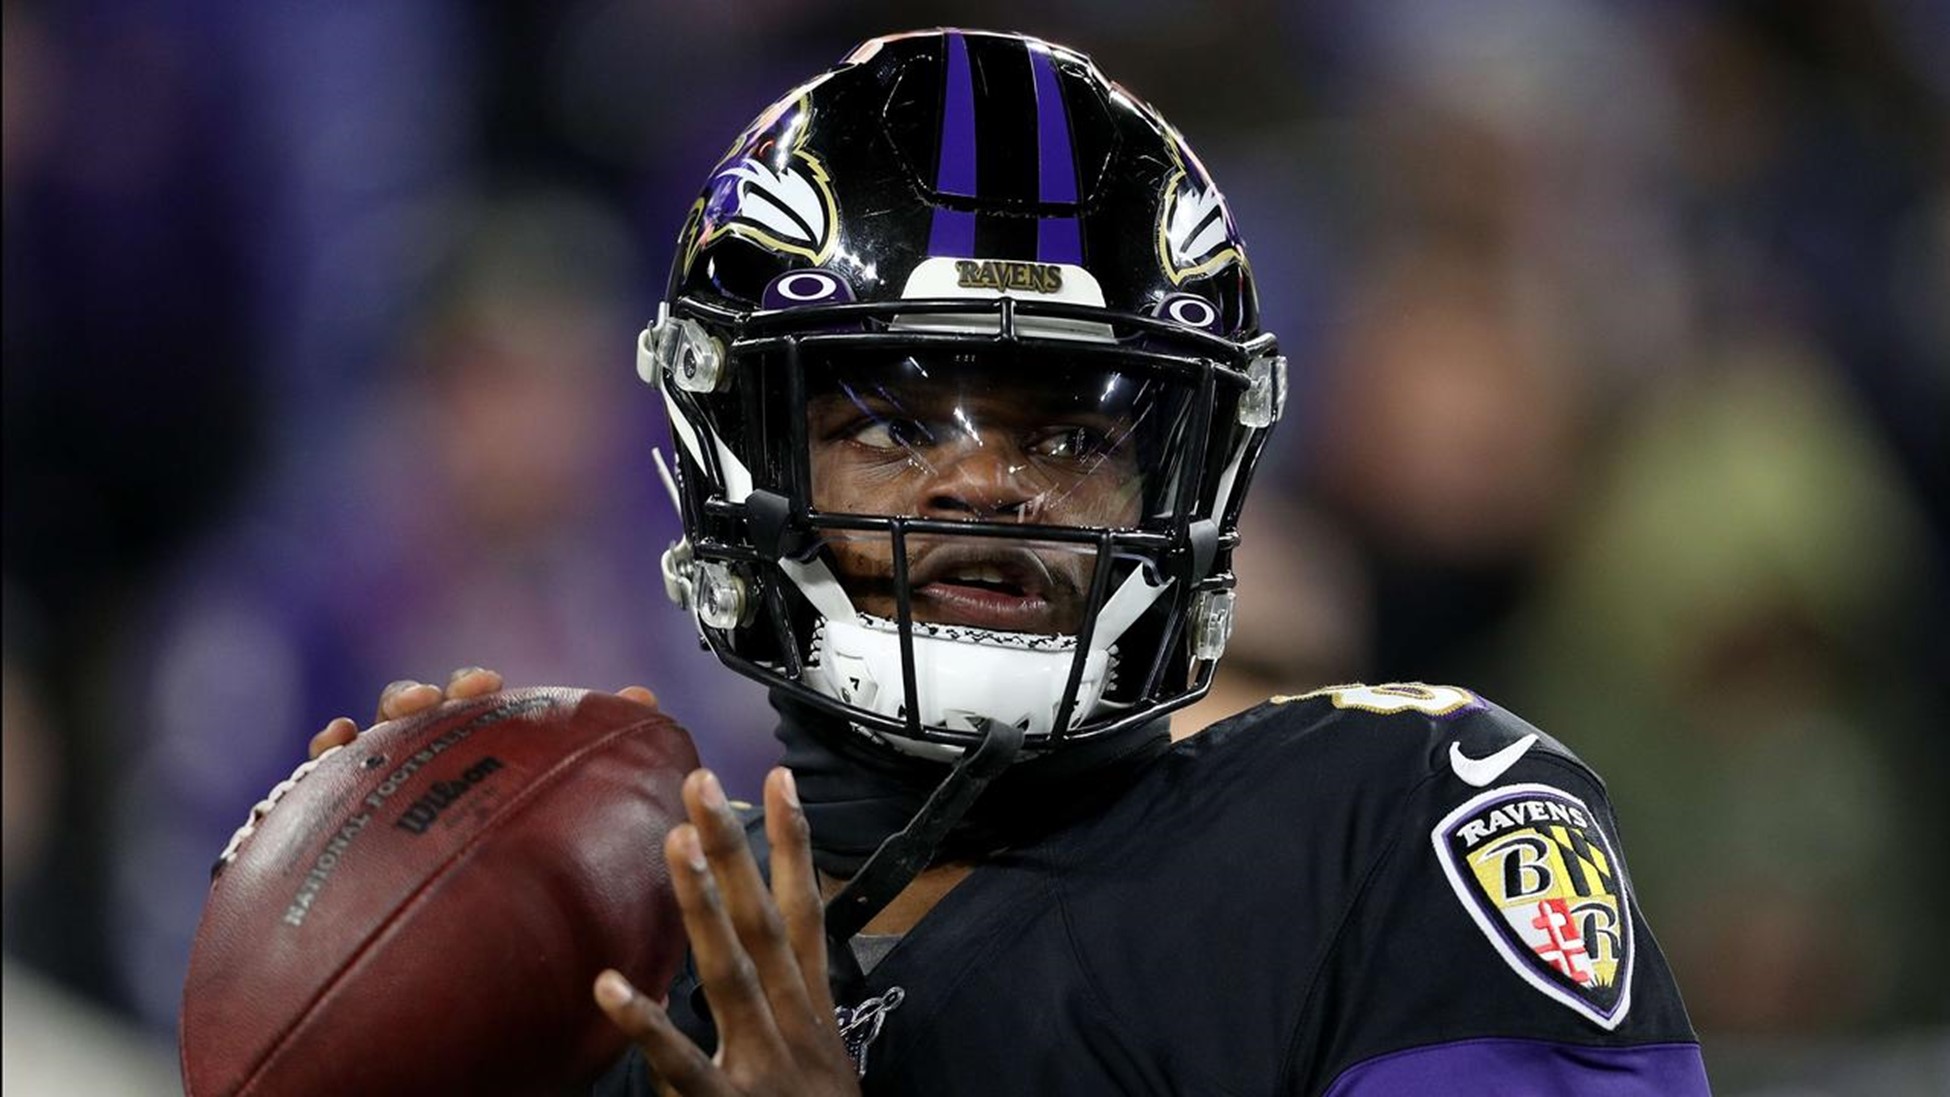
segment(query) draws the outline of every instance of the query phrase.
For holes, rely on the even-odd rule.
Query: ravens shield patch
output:
[[[1505,961],[1531,986],[1609,1031],[1621,1022],[1629,1010],[1633,949],[1631,919],[1622,865],[1597,816],[1579,798],[1541,783],[1498,787],[1473,797],[1450,813],[1430,833],[1435,851],[1456,896]]]

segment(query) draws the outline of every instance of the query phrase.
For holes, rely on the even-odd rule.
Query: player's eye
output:
[[[1067,425],[1043,432],[1034,438],[1029,447],[1031,454],[1055,460],[1076,461],[1092,457],[1108,449],[1110,444],[1108,437],[1103,432],[1084,426]]]
[[[890,450],[904,450],[933,444],[935,436],[927,424],[913,419],[893,417],[876,417],[857,421],[846,435],[850,442],[873,449]]]

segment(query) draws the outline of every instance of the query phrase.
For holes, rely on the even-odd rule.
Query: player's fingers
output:
[[[735,1093],[715,1063],[671,1022],[663,1008],[638,991],[619,973],[608,969],[596,977],[593,996],[606,1015],[642,1049],[649,1064],[661,1082],[660,1090],[690,1097],[714,1097]]]
[[[458,668],[450,676],[444,692],[446,699],[462,699],[480,696],[497,691],[503,687],[503,676],[496,671],[476,666]]]
[[[721,1047],[780,1048],[779,1035],[755,965],[738,938],[694,824],[686,823],[672,828],[665,839],[665,853],[700,980],[720,1032]]]
[[[442,692],[438,687],[409,679],[395,681],[386,686],[380,697],[376,715],[376,722],[398,719],[430,707],[442,700]]]
[[[828,984],[823,905],[810,850],[810,829],[797,794],[796,783],[790,770],[779,766],[769,773],[765,785],[766,826],[770,852],[772,890],[803,980],[817,1028],[832,1028],[834,1017]]]
[[[618,691],[618,695],[628,699],[654,708],[658,706],[658,700],[654,692],[646,687],[638,685],[631,685]]]
[[[802,1018],[809,1009],[803,978],[786,934],[784,923],[753,858],[743,826],[729,804],[717,777],[710,770],[697,770],[687,777],[682,794],[743,952],[755,968],[773,1013],[780,1018]]]
[[[329,749],[352,742],[358,732],[358,727],[355,721],[348,717],[338,717],[329,722],[326,727],[312,737],[309,743],[308,757],[315,759]]]

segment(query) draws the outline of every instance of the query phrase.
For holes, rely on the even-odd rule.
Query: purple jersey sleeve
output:
[[[1702,1097],[1710,1092],[1698,1045],[1687,1043],[1654,1044],[1625,1047],[1593,1047],[1539,1040],[1481,1038],[1427,1046],[1387,1054],[1355,1064],[1342,1073],[1326,1092],[1326,1097],[1390,1097],[1442,1093],[1452,1097],[1578,1094],[1582,1097]]]

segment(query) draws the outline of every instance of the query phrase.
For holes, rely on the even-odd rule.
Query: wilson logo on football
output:
[[[1633,950],[1629,908],[1623,874],[1613,846],[1584,802],[1564,792],[1544,785],[1526,784],[1499,787],[1475,796],[1445,817],[1430,835],[1445,874],[1463,906],[1502,957],[1529,985],[1607,1029],[1613,1029],[1629,1011]]]

